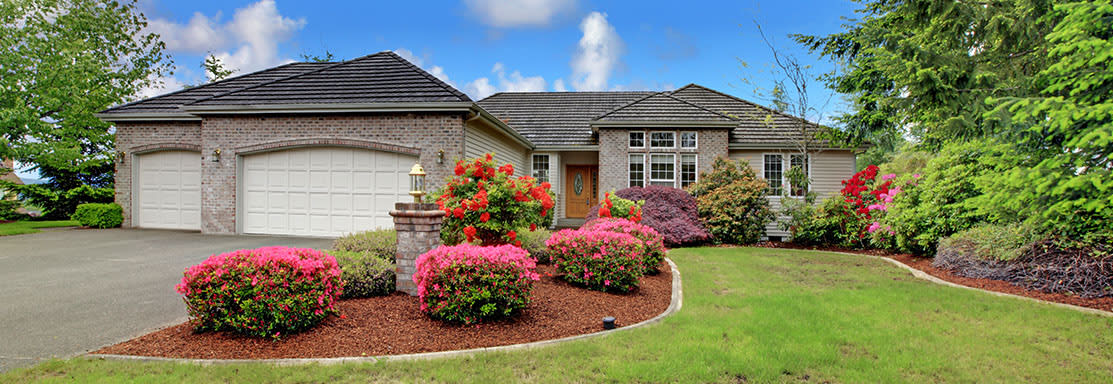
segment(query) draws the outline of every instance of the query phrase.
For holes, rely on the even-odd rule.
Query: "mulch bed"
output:
[[[989,279],[970,278],[956,275],[948,270],[932,267],[932,259],[905,254],[892,253],[882,250],[858,250],[833,247],[811,247],[801,246],[790,243],[764,242],[757,245],[761,247],[817,250],[843,252],[887,257],[946,281],[964,286],[1005,293],[1047,301],[1067,304],[1113,312],[1113,297],[1108,297],[1088,299],[1076,296],[1054,293],[1048,293],[1019,286],[1005,281]]]
[[[419,299],[399,293],[383,297],[343,300],[338,303],[342,317],[332,316],[310,331],[285,337],[277,341],[247,337],[221,332],[196,333],[188,323],[173,326],[118,344],[100,349],[92,353],[208,359],[320,358],[387,355],[456,350],[507,345],[553,339],[601,331],[603,316],[614,316],[619,327],[647,320],[665,311],[671,302],[672,276],[667,263],[662,263],[662,273],[642,278],[638,289],[628,294],[601,293],[573,286],[554,276],[556,268],[548,265],[537,267],[542,279],[534,284],[531,304],[516,317],[471,326],[451,325],[430,318],[419,312]]]

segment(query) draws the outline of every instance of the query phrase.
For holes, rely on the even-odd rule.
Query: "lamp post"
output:
[[[425,181],[426,173],[423,168],[419,163],[415,163],[409,174],[410,178],[410,190],[409,194],[413,196],[415,203],[422,203],[422,198],[425,194]]]

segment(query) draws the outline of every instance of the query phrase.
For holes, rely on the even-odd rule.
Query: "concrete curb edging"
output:
[[[324,358],[255,359],[197,359],[139,356],[111,354],[84,354],[83,358],[94,360],[112,360],[154,362],[174,362],[206,366],[211,365],[251,363],[262,363],[280,366],[287,366],[311,364],[331,365],[347,363],[355,363],[422,360],[467,356],[481,353],[525,350],[546,347],[578,340],[600,337],[646,326],[657,323],[680,310],[683,304],[683,293],[681,275],[676,265],[671,259],[665,258],[672,272],[672,288],[669,306],[665,311],[650,319],[631,325],[608,330],[556,339],[509,345],[461,350],[394,355]]]
[[[1086,313],[1109,317],[1113,317],[1113,312],[1074,305],[1043,300],[1024,296],[988,290],[963,285],[947,281],[931,275],[925,272],[888,257],[859,254],[844,252],[824,251],[820,251],[860,257],[872,258],[883,260],[910,272],[915,277],[938,284],[952,287],[976,291],[990,294],[995,296],[1015,298],[1038,303],[1045,304]]]

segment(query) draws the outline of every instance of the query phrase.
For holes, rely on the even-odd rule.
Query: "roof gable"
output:
[[[692,103],[672,96],[667,93],[662,92],[653,94],[614,109],[596,118],[595,121],[616,122],[620,121],[647,122],[732,122],[736,119]]]
[[[505,92],[492,95],[478,102],[480,106],[519,132],[538,146],[594,145],[595,141],[590,125],[591,121],[600,115],[626,104],[656,93],[648,91],[587,91],[583,92]]]
[[[670,93],[674,97],[690,102],[732,117],[739,121],[738,126],[731,131],[731,142],[742,144],[789,144],[802,140],[801,124],[805,124],[809,132],[814,133],[820,131],[822,127],[805,119],[774,110],[712,89],[695,84],[689,84]]]

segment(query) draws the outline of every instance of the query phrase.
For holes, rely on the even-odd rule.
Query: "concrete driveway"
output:
[[[174,289],[186,267],[196,264],[213,254],[238,249],[277,245],[326,249],[332,244],[330,239],[208,235],[192,232],[148,230],[110,229],[106,230],[58,230],[26,235],[0,237],[0,371],[33,364],[52,357],[67,357],[126,340],[153,330],[185,321],[187,317],[185,305]]]

